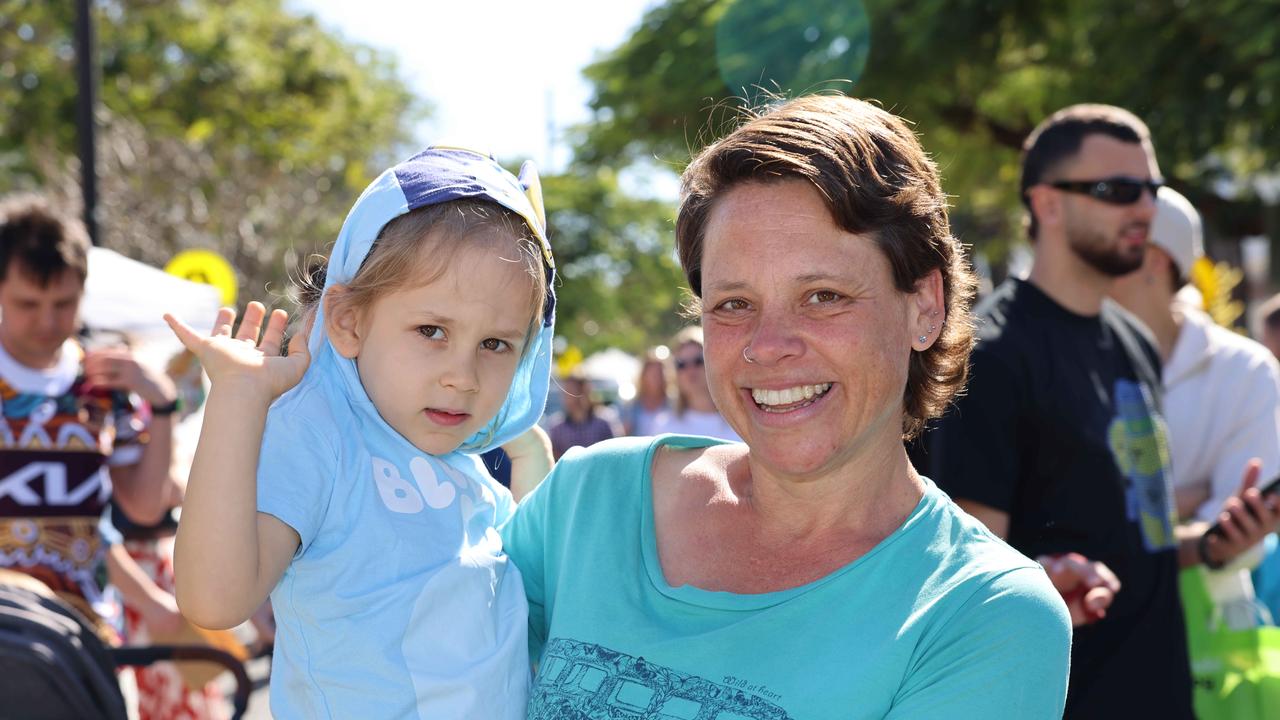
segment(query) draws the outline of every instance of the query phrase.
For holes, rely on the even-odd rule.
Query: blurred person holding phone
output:
[[[1272,479],[1280,470],[1280,365],[1264,346],[1218,325],[1208,315],[1177,300],[1177,293],[1187,282],[1192,264],[1204,254],[1201,216],[1186,198],[1167,186],[1158,189],[1149,245],[1139,269],[1116,280],[1108,294],[1151,329],[1162,363],[1164,414],[1168,427],[1173,487],[1180,524],[1178,534],[1195,542],[1181,544],[1187,553],[1181,565],[1204,564],[1206,587],[1228,626],[1239,630],[1260,624],[1250,572],[1262,558],[1261,543],[1239,553],[1237,545],[1262,533],[1274,531],[1278,521],[1229,511],[1241,507],[1241,473],[1251,460],[1259,464],[1262,479]],[[1205,532],[1215,522],[1220,528],[1220,537]],[[1273,511],[1278,499],[1270,496],[1265,502]]]

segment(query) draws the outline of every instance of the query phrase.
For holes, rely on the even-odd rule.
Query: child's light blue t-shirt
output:
[[[945,718],[954,720],[1061,718],[1066,694],[1071,632],[1068,611],[1041,568],[1006,545],[958,508],[930,482],[920,504],[900,528],[865,555],[818,581],[784,591],[744,595],[667,584],[659,564],[654,528],[649,468],[657,446],[700,447],[716,443],[706,438],[667,437],[613,440],[566,454],[549,478],[525,500],[502,531],[508,554],[520,566],[530,605],[530,656],[540,659],[527,717],[534,720],[574,717],[701,718],[780,720]]]
[[[456,453],[440,458],[422,453],[393,432],[388,432],[363,393],[341,392],[341,383],[358,381],[325,365],[345,361],[326,350],[316,360],[322,367],[274,405],[268,419],[258,474],[258,508],[297,530],[302,545],[271,596],[278,626],[271,678],[271,711],[278,720],[297,718],[487,718],[510,720],[523,717],[528,688],[527,609],[519,572],[505,556],[495,526],[510,517],[513,504],[509,492],[490,478],[473,456]]]

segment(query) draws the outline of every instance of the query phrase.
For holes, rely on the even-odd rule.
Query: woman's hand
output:
[[[210,336],[203,336],[168,313],[164,318],[183,345],[197,356],[215,388],[220,383],[241,384],[270,401],[292,388],[300,381],[310,362],[307,340],[310,330],[310,324],[300,329],[290,342],[288,355],[281,357],[280,351],[288,316],[284,310],[275,309],[267,319],[264,305],[255,301],[247,305],[238,331],[233,338],[232,331],[236,315],[233,308],[221,308]],[[263,329],[264,317],[268,321]]]
[[[159,590],[155,596],[140,604],[137,609],[142,618],[142,622],[153,636],[171,637],[177,635],[182,628],[184,621],[174,597],[170,594]]]

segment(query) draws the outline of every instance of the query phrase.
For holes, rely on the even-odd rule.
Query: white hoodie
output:
[[[1208,499],[1197,508],[1195,519],[1214,522],[1225,500],[1238,490],[1245,465],[1251,457],[1262,459],[1261,484],[1280,473],[1280,365],[1263,345],[1216,325],[1211,318],[1196,309],[1184,308],[1184,321],[1173,350],[1163,369],[1164,415],[1168,424],[1173,484],[1176,489],[1197,488],[1208,491]],[[1254,594],[1248,571],[1261,560],[1261,546],[1243,554],[1222,571],[1205,573],[1211,596],[1225,610],[1228,623],[1234,627],[1255,626],[1252,605]]]

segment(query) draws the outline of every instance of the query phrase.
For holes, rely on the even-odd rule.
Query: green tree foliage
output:
[[[675,259],[672,238],[674,208],[668,200],[641,199],[620,190],[618,174],[607,169],[589,170],[577,167],[563,174],[543,177],[550,233],[562,281],[558,288],[557,334],[587,355],[610,346],[638,353],[651,344],[662,342],[684,324],[677,312],[683,299],[683,276]]]
[[[1138,0],[1120,5],[1102,0],[1057,3],[993,0],[673,0],[650,10],[632,36],[585,72],[594,87],[595,121],[583,131],[583,160],[621,162],[651,155],[680,168],[692,153],[730,128],[741,107],[759,102],[756,86],[790,95],[824,88],[875,100],[912,121],[943,170],[945,187],[954,195],[956,228],[968,242],[999,246],[1018,235],[1018,147],[1035,123],[1057,108],[1076,102],[1108,102],[1132,109],[1150,123],[1163,171],[1224,231],[1236,234],[1261,231],[1266,222],[1255,188],[1280,162],[1280,3],[1276,0],[1227,0],[1211,3],[1171,0]]]
[[[334,37],[309,18],[286,12],[280,0],[101,0],[94,4],[101,72],[99,126],[100,228],[105,245],[158,265],[184,247],[210,247],[226,255],[241,273],[244,292],[261,297],[265,283],[282,278],[298,254],[320,249],[335,236],[347,208],[373,173],[404,152],[410,126],[422,111],[399,76],[390,56]],[[75,111],[74,3],[0,0],[0,108],[0,191],[31,187],[78,205]]]

